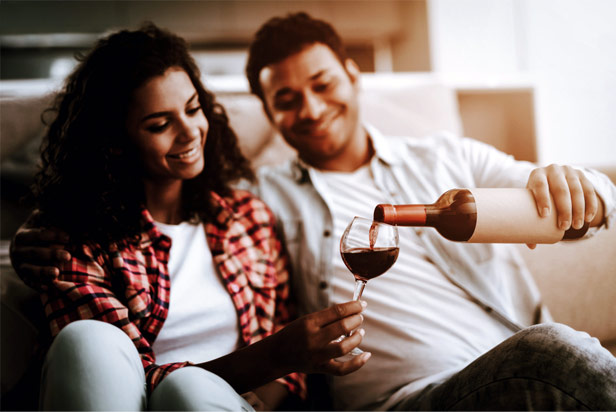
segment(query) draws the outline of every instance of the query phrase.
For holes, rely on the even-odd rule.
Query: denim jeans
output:
[[[42,370],[41,383],[40,406],[41,410],[117,410],[129,411],[152,410],[230,410],[237,411],[253,409],[230,385],[217,375],[197,367],[185,367],[172,372],[163,379],[148,398],[143,367],[137,350],[127,335],[118,328],[104,322],[89,320],[80,320],[67,325],[55,339],[48,353]]]
[[[546,323],[524,329],[480,357],[465,368],[445,381],[430,385],[417,395],[401,402],[393,409],[400,410],[616,410],[616,358],[600,344],[598,340],[561,324]]]

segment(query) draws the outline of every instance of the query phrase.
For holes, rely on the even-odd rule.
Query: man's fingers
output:
[[[585,204],[585,213],[584,220],[587,222],[591,222],[594,218],[598,210],[599,200],[596,193],[595,189],[593,185],[588,179],[582,171],[578,171],[581,186],[584,194]]]
[[[577,170],[570,166],[553,165],[536,169],[531,172],[527,186],[533,192],[540,215],[545,216],[545,211],[549,211],[549,194],[553,197],[555,211],[557,215],[558,227],[563,230],[571,228],[580,229],[585,223],[593,220],[599,209],[599,201],[592,184],[581,170]]]
[[[558,227],[562,230],[566,230],[570,228],[572,219],[572,205],[571,194],[566,176],[561,167],[557,165],[550,165],[548,168],[548,175],[549,189],[554,201],[554,203],[557,215]]]
[[[60,272],[58,268],[52,267],[35,266],[30,264],[25,263],[19,266],[19,270],[23,277],[24,282],[33,289],[40,290],[45,290],[47,285],[54,281],[58,276]]]
[[[36,247],[15,247],[13,251],[13,258],[18,261],[22,262],[37,263],[44,265],[51,266],[57,264],[58,266],[62,263],[71,260],[71,254],[65,250],[60,248],[48,246],[49,247]]]
[[[15,236],[15,243],[18,245],[38,245],[57,244],[61,245],[66,244],[69,240],[69,236],[64,232],[57,229],[41,228],[23,228],[18,231]]]
[[[534,196],[538,211],[538,212],[541,217],[545,217],[549,216],[551,212],[550,191],[547,176],[544,169],[535,169],[531,174],[526,188],[530,189]]]
[[[585,195],[578,171],[569,166],[565,166],[564,169],[566,181],[569,189],[571,206],[571,226],[575,229],[579,229],[583,226],[585,217]]]

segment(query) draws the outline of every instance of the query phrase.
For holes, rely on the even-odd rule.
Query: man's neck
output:
[[[352,172],[369,163],[375,152],[370,138],[367,132],[364,128],[359,128],[354,139],[352,139],[342,153],[334,157],[326,159],[321,158],[317,159],[309,159],[299,156],[305,163],[320,170],[327,171]]]

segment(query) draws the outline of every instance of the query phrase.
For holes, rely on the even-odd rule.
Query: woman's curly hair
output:
[[[213,94],[206,90],[200,79],[200,73],[182,38],[149,23],[135,31],[122,30],[98,41],[93,50],[84,56],[79,56],[80,63],[68,77],[52,108],[48,109],[44,115],[55,114],[42,144],[41,168],[34,179],[33,194],[37,205],[48,224],[56,225],[65,230],[74,238],[105,243],[128,238],[138,238],[142,230],[141,213],[145,201],[141,165],[137,152],[127,135],[125,123],[128,108],[133,92],[151,78],[165,73],[167,69],[179,67],[187,73],[197,91],[200,103],[209,125],[204,151],[205,163],[204,169],[197,177],[183,182],[182,195],[183,219],[209,221],[215,216],[216,205],[211,204],[210,197],[211,190],[223,196],[229,194],[232,182],[242,178],[253,180],[254,174],[247,159],[240,153],[236,135],[230,127],[224,108],[216,102]]]

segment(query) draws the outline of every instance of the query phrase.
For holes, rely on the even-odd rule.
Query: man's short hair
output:
[[[341,38],[331,25],[325,21],[313,18],[304,12],[290,13],[284,17],[274,17],[267,21],[257,32],[249,48],[248,59],[246,69],[246,73],[252,93],[256,95],[265,103],[263,92],[259,80],[260,71],[268,65],[277,63],[311,45],[317,43],[321,43],[329,47],[344,66],[347,57]]]

